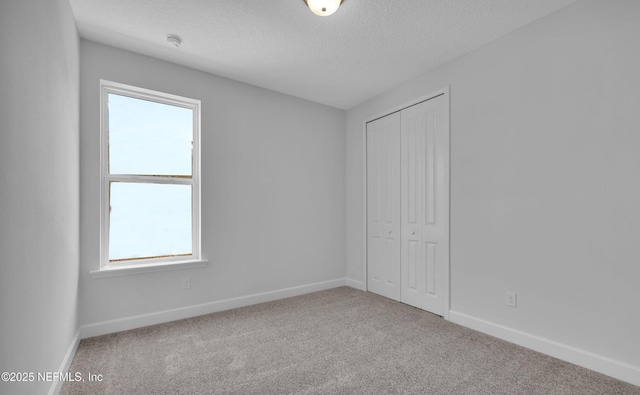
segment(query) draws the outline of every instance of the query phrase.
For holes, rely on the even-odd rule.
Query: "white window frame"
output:
[[[140,272],[168,270],[204,266],[208,262],[201,257],[200,184],[200,155],[201,101],[189,98],[105,80],[100,80],[100,123],[101,199],[100,203],[101,217],[100,269],[90,273],[95,277],[99,277],[139,273]],[[108,94],[115,94],[189,109],[193,110],[193,153],[192,178],[166,176],[130,175],[110,174],[109,169]],[[192,254],[186,255],[146,258],[135,258],[110,262],[109,258],[110,182],[133,182],[184,185],[190,185],[192,189]]]

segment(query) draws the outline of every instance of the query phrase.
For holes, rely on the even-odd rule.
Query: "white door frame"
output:
[[[380,113],[365,120],[362,127],[363,143],[363,174],[364,186],[362,199],[363,203],[363,249],[364,263],[363,278],[364,290],[368,290],[368,278],[367,229],[367,193],[368,189],[367,180],[367,123],[420,103],[443,95],[445,99],[445,110],[447,115],[450,139],[451,122],[450,119],[450,87],[446,87]],[[451,188],[450,176],[451,172],[451,148],[449,148],[449,192],[448,190],[449,206],[448,220],[449,222],[449,258],[445,263],[445,270],[444,313],[443,318],[449,321],[450,303],[450,266],[451,256],[450,252],[451,238],[451,229],[450,225],[451,221],[451,196],[450,192]]]

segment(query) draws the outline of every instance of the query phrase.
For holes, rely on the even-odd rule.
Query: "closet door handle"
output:
[[[413,232],[410,234],[415,235],[415,231],[411,231]]]
[[[389,229],[388,234],[392,234],[392,231],[390,230]]]

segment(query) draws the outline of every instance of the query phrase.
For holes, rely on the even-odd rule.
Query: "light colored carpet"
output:
[[[640,394],[640,388],[591,371],[448,322],[437,316],[373,294],[344,287],[199,317],[82,340],[69,371],[104,375],[103,382],[66,382],[61,394],[395,394]]]

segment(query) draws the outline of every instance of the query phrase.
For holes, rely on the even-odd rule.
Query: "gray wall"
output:
[[[92,324],[330,280],[345,278],[345,112],[335,109],[89,41],[81,40],[81,226],[80,315],[82,324]],[[203,256],[211,262],[203,268],[94,279],[88,274],[99,267],[99,78],[202,100],[202,236]],[[182,290],[182,278],[191,275],[191,290]]]
[[[59,370],[78,328],[77,312],[79,256],[78,236],[79,224],[78,136],[79,80],[79,41],[68,0],[14,1],[0,2],[0,321],[0,371],[42,372]],[[53,383],[43,382],[9,384],[0,382],[0,393],[25,394],[46,393]]]
[[[637,304],[640,299],[640,181],[640,54],[637,41],[640,36],[640,2],[633,0],[598,1],[583,0],[354,108],[347,112],[347,276],[364,282],[364,235],[363,122],[375,115],[446,86],[451,88],[451,309],[456,312],[554,341],[640,368],[640,311]],[[518,292],[518,309],[505,306],[505,290]]]

